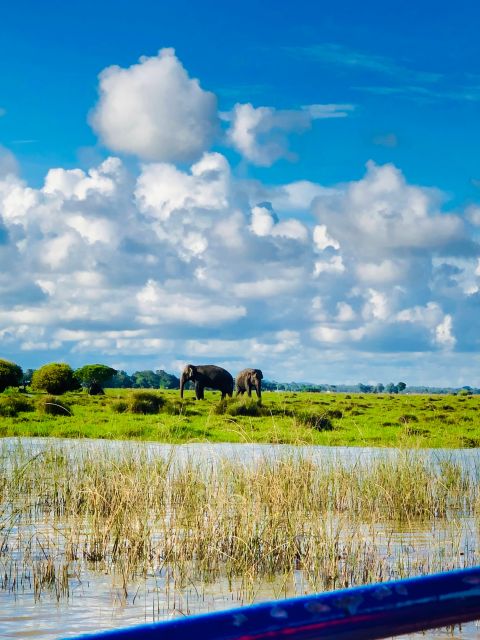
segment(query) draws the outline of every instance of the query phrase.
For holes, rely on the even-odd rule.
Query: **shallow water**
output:
[[[129,584],[128,595],[122,591],[120,578],[93,569],[84,563],[80,577],[69,575],[69,598],[58,601],[55,596],[46,592],[35,602],[32,585],[27,581],[16,591],[0,590],[0,637],[9,639],[28,638],[53,639],[165,619],[173,616],[200,613],[240,606],[248,603],[302,595],[309,591],[301,571],[285,579],[279,578],[256,585],[256,592],[246,597],[241,584],[228,584],[224,578],[212,584],[192,584],[181,590],[175,589],[167,567]],[[236,444],[196,444],[172,446],[154,443],[118,442],[79,440],[33,439],[4,439],[3,446],[13,448],[21,444],[33,455],[57,444],[70,452],[105,453],[132,451],[167,459],[173,455],[177,461],[197,460],[209,465],[225,458],[248,465],[270,460],[306,454],[319,464],[340,461],[343,465],[399,455],[395,449],[334,447],[294,447],[286,445]],[[434,547],[439,555],[450,554],[454,566],[468,566],[476,561],[477,529],[472,519],[465,517],[451,523],[431,523],[399,528],[397,524],[379,525],[374,536],[393,555],[402,553],[417,574],[435,569],[428,551]],[[421,451],[426,460],[437,462],[448,460],[461,463],[464,469],[480,469],[480,454],[475,450],[433,450]],[[408,638],[480,638],[480,630],[474,622],[457,629],[429,631]],[[0,574],[5,571],[0,554]],[[451,539],[455,529],[455,544]],[[372,533],[365,529],[366,536]]]
[[[126,452],[145,452],[148,456],[167,458],[174,454],[176,460],[201,460],[207,462],[214,462],[224,458],[247,464],[296,456],[309,458],[318,462],[338,461],[345,465],[381,458],[393,459],[406,451],[388,447],[308,446],[302,446],[279,444],[245,443],[211,443],[169,444],[154,442],[123,441],[90,439],[26,438],[2,438],[0,442],[5,447],[16,447],[19,443],[29,449],[34,454],[53,446],[60,446],[68,451],[101,452],[116,452],[120,455]],[[448,460],[461,463],[465,468],[480,469],[480,449],[469,448],[465,449],[423,449],[415,450],[416,454],[434,462]]]

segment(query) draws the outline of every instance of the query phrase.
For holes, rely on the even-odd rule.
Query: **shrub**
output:
[[[117,413],[124,413],[128,411],[129,406],[127,401],[123,400],[118,400],[114,402],[113,402],[111,406],[112,410]]]
[[[23,372],[20,366],[14,363],[4,359],[0,359],[0,392],[3,392],[7,387],[11,386],[18,387],[22,382],[23,376]]]
[[[37,403],[37,409],[42,413],[50,415],[61,416],[71,416],[72,414],[70,408],[67,404],[56,397],[51,395],[47,395],[39,399]]]
[[[222,399],[213,407],[213,412],[218,415],[222,415],[226,414],[232,416],[245,416],[258,417],[268,415],[269,411],[260,404],[257,400],[252,399],[229,401],[226,399]]]
[[[343,413],[341,410],[337,409],[332,409],[327,411],[327,416],[330,418],[335,419],[339,419],[343,417]]]
[[[16,417],[20,411],[21,412],[32,411],[34,407],[29,399],[17,391],[15,392],[10,392],[1,397],[0,398],[0,416],[7,417]]]
[[[68,364],[62,363],[51,363],[44,366],[37,370],[33,373],[31,386],[35,390],[44,390],[51,394],[62,394],[68,391],[76,390],[80,388],[80,384],[74,376],[74,372]]]
[[[153,414],[158,413],[165,403],[165,399],[161,396],[153,392],[143,391],[133,392],[129,399],[128,404],[128,411],[132,413],[141,414]]]
[[[236,416],[245,416],[258,417],[266,415],[267,411],[258,401],[251,399],[243,401],[237,401],[229,404],[226,411],[229,415]]]
[[[330,418],[326,413],[321,414],[310,412],[305,412],[298,414],[297,419],[304,425],[319,431],[329,431],[334,429],[333,425]]]

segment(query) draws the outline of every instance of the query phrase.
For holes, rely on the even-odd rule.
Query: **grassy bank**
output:
[[[58,399],[39,394],[22,394],[17,407],[9,410],[9,394],[0,395],[0,437],[15,436],[52,436],[59,437],[148,440],[175,443],[198,441],[227,442],[258,442],[331,445],[398,446],[468,448],[480,446],[480,396],[377,395],[298,393],[265,393],[261,406],[253,399],[220,401],[218,393],[206,392],[206,401],[196,402],[190,390],[182,403],[177,391],[152,392],[125,390],[107,390],[106,395],[92,397],[83,392],[65,394]],[[48,412],[55,403],[66,405],[57,409],[55,416]]]

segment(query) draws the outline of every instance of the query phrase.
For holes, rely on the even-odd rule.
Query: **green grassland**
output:
[[[41,404],[45,402],[46,394],[14,394],[14,399],[20,397],[31,406],[29,411],[24,411],[20,403],[15,410],[8,411],[9,395],[5,392],[0,398],[0,437],[17,436],[35,436],[143,440],[174,443],[193,442],[243,442],[367,446],[398,446],[468,448],[480,446],[480,396],[455,396],[294,393],[265,392],[260,406],[255,399],[230,399],[222,402],[218,393],[207,391],[205,401],[195,401],[192,391],[186,391],[184,402],[180,400],[178,391],[141,391],[109,389],[104,396],[90,396],[84,392],[67,393],[58,399],[68,408],[59,412],[65,415],[52,415],[41,411]],[[160,406],[149,414],[131,412],[147,410],[152,394]]]

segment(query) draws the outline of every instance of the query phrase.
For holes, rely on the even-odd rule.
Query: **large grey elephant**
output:
[[[247,391],[249,397],[251,397],[252,389],[256,390],[257,397],[261,399],[261,381],[263,378],[263,372],[259,369],[247,368],[238,373],[236,379],[237,395],[242,395]]]
[[[183,399],[184,384],[188,381],[193,381],[195,385],[195,392],[197,400],[204,399],[204,389],[207,387],[212,389],[221,390],[223,400],[226,395],[233,396],[234,381],[232,375],[224,369],[215,365],[197,365],[188,364],[184,369],[181,376],[180,385],[180,394]]]

